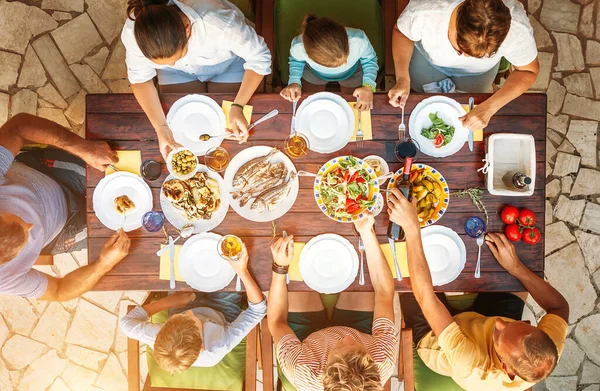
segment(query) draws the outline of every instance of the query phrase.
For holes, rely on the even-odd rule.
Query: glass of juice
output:
[[[307,154],[309,147],[309,142],[307,138],[302,133],[294,132],[286,139],[284,145],[284,149],[287,155],[293,158],[302,156]]]
[[[206,153],[204,157],[204,161],[206,166],[210,169],[214,171],[219,172],[223,171],[228,166],[230,159],[229,153],[222,147],[218,146],[209,149]]]
[[[240,238],[234,235],[225,235],[219,240],[217,249],[219,254],[222,258],[231,260],[235,261],[239,260],[242,249],[242,242]]]

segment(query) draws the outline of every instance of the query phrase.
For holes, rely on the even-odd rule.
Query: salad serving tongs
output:
[[[298,170],[297,173],[298,176],[316,177],[319,175],[306,171],[302,170]],[[390,172],[388,173],[383,175],[375,178],[373,181],[374,182],[391,178],[394,174],[394,172]]]

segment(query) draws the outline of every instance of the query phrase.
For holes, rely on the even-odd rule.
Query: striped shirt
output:
[[[371,356],[378,368],[382,384],[386,383],[393,373],[397,347],[397,339],[395,333],[394,323],[390,320],[385,318],[379,318],[373,321],[372,335],[362,333],[352,328],[340,326],[331,327],[312,333],[302,342],[293,334],[288,334],[281,339],[277,346],[277,358],[280,366],[288,380],[300,391],[320,391],[324,389],[323,382],[323,376],[329,354],[338,342],[346,336],[351,336],[362,344]]]

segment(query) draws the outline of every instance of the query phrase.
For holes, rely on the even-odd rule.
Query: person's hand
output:
[[[241,276],[243,273],[247,272],[247,267],[249,259],[249,255],[248,254],[247,249],[244,243],[242,243],[242,248],[238,259],[236,260],[226,259],[236,273]]]
[[[196,294],[193,292],[175,292],[166,298],[169,302],[169,308],[182,308],[186,306],[196,298]]]
[[[410,92],[410,76],[399,77],[394,87],[388,92],[389,102],[393,107],[404,107],[409,96]]]
[[[166,124],[157,128],[156,130],[158,138],[160,152],[164,159],[166,161],[169,154],[172,150],[183,147],[182,145],[178,143],[174,140],[172,132],[170,128]]]
[[[373,213],[369,212],[365,212],[365,217],[361,219],[353,221],[353,223],[358,233],[362,236],[371,232],[374,232],[374,228],[375,220]]]
[[[416,209],[417,201],[415,197],[410,203],[397,188],[392,188],[390,192],[387,193],[387,199],[389,220],[399,225],[406,231],[412,228],[420,229],[420,224],[417,215],[417,207]]]
[[[488,109],[483,105],[478,105],[465,115],[458,118],[461,120],[463,127],[472,131],[485,128],[488,124],[491,118],[495,113],[492,109]]]
[[[130,240],[127,235],[122,229],[118,229],[108,240],[102,248],[98,261],[99,262],[111,268],[120,262],[128,254],[130,246]]]
[[[79,156],[89,165],[100,171],[105,171],[109,165],[115,165],[119,160],[116,151],[115,153],[105,141],[95,141],[85,140],[84,146],[79,150]]]
[[[373,92],[371,88],[366,86],[356,88],[352,95],[357,98],[357,103],[356,107],[358,111],[362,111],[371,110],[373,107]]]
[[[235,139],[239,141],[240,144],[246,142],[249,136],[248,123],[243,113],[243,109],[237,106],[232,106],[230,110],[229,117],[229,128]]]
[[[282,89],[280,93],[281,96],[290,102],[298,101],[300,99],[302,90],[301,84],[293,83]]]
[[[280,238],[271,245],[271,250],[274,262],[281,266],[289,266],[294,257],[294,249],[293,234],[285,238]]]
[[[512,274],[522,264],[517,254],[514,246],[506,237],[503,233],[487,233],[485,238],[486,244],[500,265]]]

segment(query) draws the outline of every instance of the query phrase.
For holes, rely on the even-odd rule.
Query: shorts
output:
[[[288,313],[288,324],[300,341],[302,341],[314,332],[330,327],[337,326],[344,326],[353,328],[363,333],[368,334],[372,334],[373,319],[374,313],[370,311],[359,311],[345,310],[334,308],[331,319],[328,319],[326,310],[310,312],[292,312]]]
[[[341,86],[349,88],[357,88],[362,86],[363,78],[363,72],[362,67],[359,63],[357,70],[349,77],[344,79],[327,81],[321,78],[315,74],[311,68],[307,65],[305,66],[302,78],[311,84],[316,85],[324,85],[330,82],[338,82]]]
[[[478,294],[472,306],[465,311],[459,311],[450,306],[443,293],[436,293],[436,295],[454,317],[457,313],[470,311],[478,313],[487,317],[498,316],[509,318],[515,320],[521,320],[525,303],[522,299],[512,293],[504,292],[483,292]],[[431,329],[413,293],[402,293],[400,296],[400,306],[402,310],[402,316],[407,327],[412,328],[413,334],[413,341],[416,345]]]

